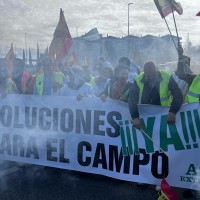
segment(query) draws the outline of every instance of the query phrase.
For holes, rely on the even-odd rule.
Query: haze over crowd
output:
[[[18,48],[24,48],[25,44],[25,33],[27,33],[27,45],[33,48],[35,48],[37,42],[39,43],[41,48],[45,49],[47,45],[49,45],[53,37],[53,33],[57,24],[59,17],[59,9],[63,8],[67,23],[72,37],[80,36],[92,29],[96,27],[103,36],[110,35],[118,37],[127,36],[127,25],[128,3],[132,2],[133,3],[130,7],[130,34],[132,35],[143,36],[149,34],[158,36],[168,34],[168,30],[155,5],[153,0],[138,0],[130,1],[126,0],[117,2],[113,0],[108,1],[104,0],[100,1],[96,0],[91,1],[87,0],[83,1],[79,0],[75,1],[65,1],[59,0],[55,1],[51,0],[34,0],[0,0],[0,10],[1,14],[0,19],[0,33],[1,39],[0,44],[1,48],[5,48],[13,42]],[[194,16],[200,9],[199,4],[197,0],[179,0],[183,8],[183,15],[175,14],[180,37],[182,37],[184,42],[189,34],[192,44],[196,46],[200,45],[199,38],[200,17]],[[175,35],[175,32],[172,15],[166,17],[173,34]]]

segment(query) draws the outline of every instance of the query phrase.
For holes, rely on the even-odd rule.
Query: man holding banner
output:
[[[165,106],[171,106],[169,110],[168,116],[167,119],[167,123],[172,124],[176,123],[175,122],[175,116],[176,114],[179,110],[181,106],[183,101],[183,97],[180,89],[177,84],[174,80],[171,75],[166,72],[162,71],[158,71],[154,63],[152,62],[147,62],[144,66],[144,72],[137,76],[135,79],[132,90],[131,90],[128,103],[132,120],[133,125],[138,129],[142,128],[140,124],[139,114],[138,109],[138,104],[149,104]],[[171,103],[171,99],[170,95],[172,95],[172,101]]]
[[[152,62],[146,62],[144,66],[144,72],[140,74],[135,78],[132,89],[130,93],[128,103],[133,125],[138,129],[139,129],[143,132],[140,121],[139,116],[138,108],[138,104],[149,104],[165,106],[171,106],[167,118],[167,124],[175,124],[175,115],[179,110],[182,104],[183,100],[183,96],[180,89],[177,84],[173,78],[169,73],[162,71],[158,71],[155,64]],[[156,186],[156,191],[160,190],[160,186]],[[171,100],[171,96],[172,94],[172,103]]]

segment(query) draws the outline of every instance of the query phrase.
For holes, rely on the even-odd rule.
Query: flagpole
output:
[[[168,157],[169,157],[164,151],[152,138],[142,129],[139,130],[148,137],[160,150]]]
[[[27,63],[27,38],[26,38],[28,33],[25,33],[25,67]]]
[[[167,22],[165,18],[166,17],[163,18],[165,22],[169,32],[172,40],[177,51],[178,51],[177,48],[176,43],[175,45],[174,37],[173,39],[172,34]]]
[[[178,40],[178,44],[180,45],[180,42],[178,32],[175,18],[174,11],[172,3],[171,2],[171,6],[173,18],[175,27]]]

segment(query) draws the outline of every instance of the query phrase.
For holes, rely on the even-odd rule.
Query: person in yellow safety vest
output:
[[[151,60],[150,62],[146,62],[144,66],[144,72],[140,74],[135,78],[132,89],[131,90],[129,96],[128,103],[131,116],[133,125],[136,127],[134,128],[140,129],[141,127],[139,116],[138,108],[138,104],[148,104],[166,106],[170,106],[169,112],[167,118],[167,123],[172,124],[176,123],[175,122],[175,116],[176,114],[179,110],[182,104],[183,100],[183,96],[180,89],[177,84],[169,73],[162,71],[158,71],[156,66]],[[172,97],[172,103],[170,100],[170,94]]]
[[[189,88],[186,94],[184,101],[186,103],[190,103],[199,102],[200,100],[200,74],[193,74],[185,69],[185,64],[186,66],[188,61],[189,62],[191,61],[186,59],[185,58],[183,55],[183,50],[181,46],[179,46],[178,49],[179,58],[177,72],[177,76],[181,79],[187,82],[188,84],[188,88]]]
[[[57,77],[61,77],[60,78],[63,82],[63,84],[65,84],[67,80],[66,81],[65,71],[66,67],[61,63],[59,63],[58,66],[58,70],[56,74],[57,74]]]
[[[183,55],[183,49],[179,42],[178,45],[178,64],[176,72],[176,76],[188,84],[188,89],[184,98],[184,102],[186,103],[190,103],[199,102],[200,100],[200,74],[193,74],[192,70],[190,68],[190,58],[186,56]],[[196,195],[196,190],[188,189],[187,189],[183,191],[183,197],[185,198],[189,198],[194,199]]]
[[[51,58],[47,56],[42,59],[41,63],[43,70],[43,72],[37,75],[35,82],[35,84],[33,94],[38,95],[58,95],[60,91],[60,89],[63,85],[64,81],[64,74],[61,72],[53,72],[53,62]]]
[[[90,84],[92,86],[95,82],[95,77],[91,75],[91,70],[89,66],[85,65],[83,66],[82,67],[83,73],[83,77],[85,81],[86,82]]]
[[[18,93],[18,92],[15,82],[11,80],[8,76],[8,68],[5,60],[3,58],[0,62],[0,94],[3,96],[7,94],[14,94]]]

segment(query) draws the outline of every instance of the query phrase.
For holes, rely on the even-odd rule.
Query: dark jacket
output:
[[[116,100],[119,100],[127,103],[128,102],[128,98],[132,87],[132,83],[128,82],[127,83],[122,93]],[[113,85],[116,81],[115,79],[113,80],[111,79],[106,88],[105,91],[106,96],[111,97],[109,98],[113,99],[112,95],[112,91]]]
[[[143,92],[142,95],[141,100],[141,104],[148,104],[157,105],[161,105],[159,89],[162,78],[160,72],[159,73],[158,78],[155,85],[151,88],[148,83],[149,82],[145,82],[145,80],[144,76],[142,80],[141,80],[144,84]],[[175,114],[178,112],[183,102],[183,96],[180,89],[177,84],[171,76],[170,78],[168,88],[173,98],[169,112],[171,112]],[[137,105],[139,100],[139,88],[136,82],[137,81],[134,81],[133,86],[130,92],[128,102],[130,112],[132,119],[139,118],[138,107]]]
[[[178,69],[177,67],[176,75],[181,79],[187,82],[189,86],[191,85],[193,81],[196,76],[196,75],[188,73],[185,73],[185,69],[184,65],[183,60],[182,60],[178,62]]]

